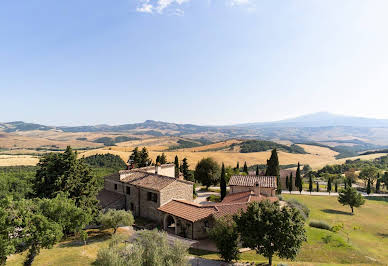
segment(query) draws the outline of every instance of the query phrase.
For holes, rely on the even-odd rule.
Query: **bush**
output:
[[[309,226],[312,227],[326,230],[331,231],[332,229],[332,228],[327,222],[320,220],[312,220],[311,222],[310,220]]]
[[[287,203],[292,207],[296,208],[300,213],[304,219],[305,221],[309,217],[310,209],[304,204],[294,199],[290,199],[292,200],[287,200]]]
[[[145,229],[144,231],[140,231],[135,239],[133,243],[123,243],[124,241],[114,237],[108,247],[103,247],[98,251],[97,258],[94,264],[104,266],[125,266],[159,265],[180,266],[187,265],[187,246],[182,242],[178,240],[170,245],[167,239],[167,234],[156,230],[149,231]]]
[[[211,196],[207,197],[207,201],[215,202],[219,202],[221,201],[221,197],[218,195],[209,195]]]

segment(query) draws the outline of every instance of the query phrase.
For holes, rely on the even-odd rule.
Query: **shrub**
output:
[[[207,201],[215,202],[219,202],[221,201],[221,197],[218,195],[209,195],[211,196],[207,197]]]
[[[331,231],[332,229],[332,228],[327,222],[320,220],[316,221],[318,220],[312,220],[311,222],[310,220],[309,226],[311,227],[327,230]]]
[[[304,219],[305,221],[309,217],[310,209],[304,204],[294,199],[290,199],[292,200],[287,200],[287,203],[292,207],[296,208],[300,213]]]
[[[171,244],[168,241],[166,233],[159,232],[156,230],[149,231],[144,229],[144,231],[140,231],[132,243],[124,243],[124,241],[114,237],[108,247],[104,247],[99,250],[94,265],[103,266],[126,266],[159,265],[180,266],[187,265],[187,246],[182,242],[178,240]]]

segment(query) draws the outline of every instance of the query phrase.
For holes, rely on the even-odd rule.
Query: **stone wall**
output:
[[[194,236],[192,239],[198,240],[200,239],[204,239],[208,238],[208,234],[207,230],[213,227],[214,223],[214,220],[211,218],[207,218],[202,220],[194,222]]]
[[[118,193],[123,194],[125,193],[123,184],[120,182],[115,181],[107,179],[104,182],[104,187],[106,190]],[[117,189],[115,189],[115,185],[117,185]]]
[[[254,187],[236,186],[230,186],[230,192],[231,194],[236,193],[244,192],[249,191],[254,191]],[[277,191],[273,188],[268,188],[260,187],[260,194],[267,196],[275,196],[276,192]]]

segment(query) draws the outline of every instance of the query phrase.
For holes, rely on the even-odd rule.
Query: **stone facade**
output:
[[[175,174],[175,169],[174,165],[161,165],[163,166],[147,167],[140,170],[147,173],[154,174],[158,173],[165,180],[167,176],[171,179],[168,184],[160,189],[151,189],[144,187],[131,184],[131,182],[125,182],[125,178],[129,177],[131,173],[129,170],[121,171],[119,177],[113,180],[105,177],[104,188],[105,190],[117,193],[123,195],[122,201],[116,203],[114,208],[129,210],[136,216],[143,217],[154,221],[163,224],[163,216],[157,209],[162,205],[174,199],[181,199],[189,201],[193,201],[193,183],[186,181],[173,178]],[[110,209],[114,207],[109,206]]]
[[[230,186],[230,192],[231,194],[235,193],[239,193],[249,191],[255,191],[255,187],[237,186]],[[272,188],[270,188],[260,187],[260,191],[256,194],[259,194],[267,196],[275,196],[276,194],[276,189]]]

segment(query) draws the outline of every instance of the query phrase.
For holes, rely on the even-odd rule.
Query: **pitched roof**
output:
[[[247,207],[250,202],[265,200],[269,200],[273,203],[279,199],[275,197],[267,197],[259,195],[255,195],[253,192],[249,191],[248,192],[236,193],[228,195],[224,199],[221,203],[202,205],[183,200],[173,200],[165,204],[157,209],[161,211],[184,219],[193,222],[195,222],[211,216],[218,218],[227,215],[232,215],[237,213],[242,210],[246,210]]]
[[[275,176],[266,176],[246,175],[247,176],[241,175],[235,175],[230,178],[229,182],[229,186],[240,186],[253,187],[257,185],[255,184],[259,184],[260,187],[272,188],[276,188],[277,187],[276,178]]]
[[[208,217],[216,211],[216,208],[212,205],[201,205],[193,203],[188,201],[182,200],[172,200],[158,208],[160,211],[179,217],[188,221],[194,222]]]
[[[132,172],[128,174],[122,180],[121,178],[121,182],[126,183],[140,187],[158,191],[162,190],[164,188],[177,180],[176,178],[165,176],[150,173],[138,171],[132,171]]]
[[[147,166],[149,167],[137,168],[129,170],[122,170],[117,173],[107,176],[104,178],[111,180],[124,183],[129,184],[140,187],[157,191],[159,191],[176,181],[188,184],[192,184],[193,183],[185,180],[180,180],[174,177],[165,176],[149,172],[146,171],[149,170],[155,169],[155,166]],[[174,166],[174,164],[165,164],[160,166],[161,168]]]

